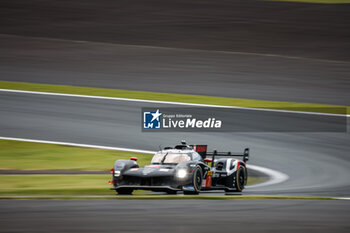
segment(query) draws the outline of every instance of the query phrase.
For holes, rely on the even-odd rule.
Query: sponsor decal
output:
[[[206,152],[207,150],[207,146],[205,145],[194,145],[194,150],[197,152]]]

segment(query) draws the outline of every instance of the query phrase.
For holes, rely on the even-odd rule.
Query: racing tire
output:
[[[133,189],[128,189],[130,188],[126,189],[123,189],[117,190],[117,193],[120,195],[131,195],[133,191]]]
[[[199,194],[199,193],[201,189],[203,177],[203,173],[201,167],[199,166],[197,166],[193,173],[193,179],[192,181],[194,189],[193,191],[184,191],[184,194],[187,195],[194,195]]]
[[[237,171],[228,177],[227,176],[226,182],[226,186],[227,188],[225,190],[226,193],[238,192],[242,192],[247,182],[247,171],[245,167],[241,166]]]
[[[234,184],[236,189],[235,192],[242,192],[242,191],[244,188],[247,181],[246,173],[246,169],[242,166],[241,166],[236,173],[236,176],[234,180]]]

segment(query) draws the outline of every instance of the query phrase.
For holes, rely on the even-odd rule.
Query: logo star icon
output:
[[[153,117],[151,121],[152,122],[157,119],[158,122],[159,120],[159,116],[163,115],[161,114],[163,113],[159,113],[159,109],[156,109],[158,110],[154,113],[151,113],[151,114]]]

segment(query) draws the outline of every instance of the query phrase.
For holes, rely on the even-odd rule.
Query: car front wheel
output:
[[[193,188],[195,190],[188,191],[184,191],[185,196],[186,195],[191,194],[198,194],[200,192],[202,184],[203,174],[202,170],[200,166],[197,166],[193,173],[193,178],[192,182]]]

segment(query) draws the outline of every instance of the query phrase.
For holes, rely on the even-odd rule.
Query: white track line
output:
[[[220,105],[202,104],[190,103],[178,102],[164,101],[150,100],[138,99],[122,98],[116,97],[94,96],[89,95],[71,94],[59,93],[49,92],[27,91],[22,90],[4,89],[0,89],[1,92],[5,92],[22,93],[26,94],[47,95],[53,96],[76,97],[83,98],[100,99],[109,100],[128,101],[133,102],[156,103],[160,104],[179,105],[185,106],[208,107],[218,108],[233,109],[238,109],[258,111],[278,112],[285,113],[305,114],[312,115],[334,116],[339,117],[350,117],[350,115],[342,114],[323,113],[315,112],[296,111],[284,110],[271,109],[259,108],[244,107],[234,106],[226,106]]]
[[[247,168],[263,173],[268,175],[270,179],[265,182],[253,185],[247,186],[247,188],[253,188],[271,185],[280,183],[284,182],[289,179],[289,176],[281,172],[267,168],[249,164],[247,164]]]
[[[84,144],[65,142],[50,141],[44,140],[29,139],[9,137],[0,137],[0,139],[7,140],[19,141],[30,142],[50,144],[63,145],[67,146],[82,147],[98,149],[114,150],[118,150],[132,152],[141,153],[154,154],[155,152],[156,151],[152,151],[135,149],[116,147],[100,146],[96,145]],[[248,186],[246,187],[251,188],[266,186],[280,183],[286,181],[289,177],[289,176],[283,173],[267,168],[254,165],[247,165],[248,168],[252,170],[266,174],[269,178],[267,181],[259,184]]]
[[[0,137],[0,139],[7,140],[19,141],[30,142],[40,143],[51,144],[61,145],[79,147],[83,147],[96,149],[115,150],[125,151],[139,153],[143,153],[152,154],[156,153],[154,151],[142,150],[126,148],[116,147],[100,146],[96,145],[84,144],[75,143],[67,142],[49,141],[45,140],[27,139],[22,138],[4,137]]]

